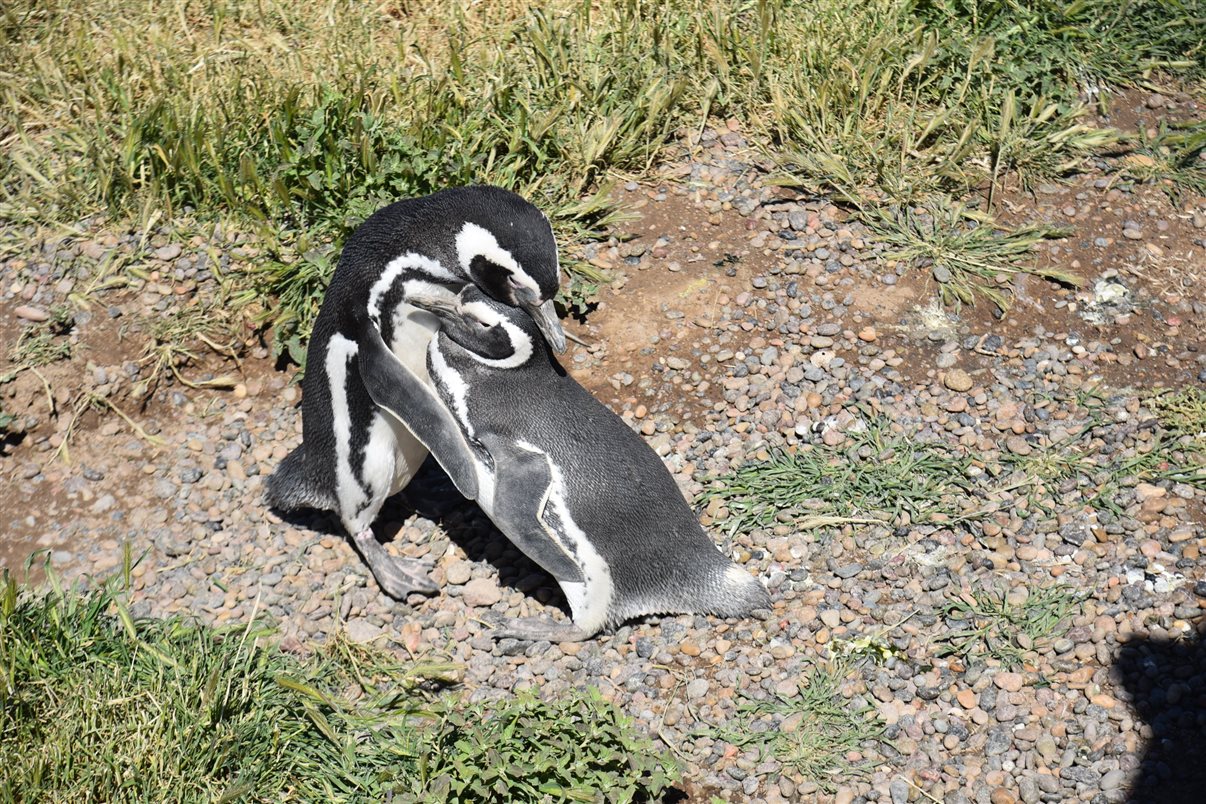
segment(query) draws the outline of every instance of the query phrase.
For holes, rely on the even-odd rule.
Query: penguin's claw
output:
[[[403,600],[409,595],[414,593],[430,595],[438,592],[439,588],[427,575],[433,567],[432,563],[410,558],[396,558],[388,554],[371,531],[366,531],[354,536],[354,542],[377,582],[386,595],[396,600]]]
[[[592,635],[572,623],[564,623],[538,618],[516,618],[499,623],[489,635],[496,640],[509,638],[524,641],[546,641],[554,643],[565,642],[578,642],[588,640]]]

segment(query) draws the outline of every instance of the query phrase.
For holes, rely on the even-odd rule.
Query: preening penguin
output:
[[[396,417],[381,413],[364,387],[367,369],[362,359],[359,320],[372,320],[374,343],[382,343],[422,382],[427,382],[427,347],[439,325],[435,316],[409,303],[412,295],[451,302],[462,287],[474,285],[490,298],[515,310],[560,353],[566,341],[552,304],[560,283],[557,250],[549,220],[534,206],[515,194],[495,187],[475,186],[451,189],[384,207],[365,221],[346,242],[308,344],[303,406],[303,443],[285,458],[267,482],[266,500],[277,509],[317,508],[336,512],[383,590],[396,599],[415,591],[436,592],[426,562],[392,559],[370,530],[386,498],[406,487],[421,465],[428,450]]]
[[[584,639],[630,618],[663,613],[700,613],[739,617],[771,604],[762,584],[723,555],[701,527],[660,458],[639,436],[566,373],[545,345],[531,319],[467,285],[456,298],[412,296],[411,301],[436,313],[442,328],[428,348],[429,385],[390,352],[366,318],[362,319],[361,354],[368,391],[377,404],[396,415],[425,442],[463,494],[474,499],[510,540],[558,581],[572,610],[573,625],[523,619],[495,632],[499,636],[560,641]]]

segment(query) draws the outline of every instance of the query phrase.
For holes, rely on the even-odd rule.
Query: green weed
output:
[[[949,303],[972,303],[976,294],[986,297],[1004,312],[1009,306],[1009,291],[1005,282],[1012,274],[1025,273],[1072,285],[1080,285],[1081,278],[1070,272],[1055,268],[1042,268],[1034,266],[1032,254],[1034,247],[1048,238],[1064,236],[1065,232],[1051,227],[1030,225],[1006,231],[993,222],[942,196],[938,196],[921,208],[875,208],[866,214],[867,222],[877,238],[892,250],[886,255],[892,259],[904,260],[917,267],[928,267],[939,288],[943,301]]]
[[[884,727],[871,706],[846,699],[840,691],[854,664],[846,661],[833,661],[826,665],[813,665],[805,674],[798,694],[789,698],[777,697],[761,701],[746,700],[738,708],[739,728],[716,728],[716,736],[740,748],[756,746],[763,756],[774,756],[779,762],[821,785],[827,792],[831,792],[848,778],[865,776],[870,769],[864,764],[850,761],[848,754],[863,748],[866,743],[882,738]],[[773,716],[774,722],[762,729],[754,727],[757,720]]]
[[[454,668],[441,662],[403,662],[384,651],[336,638],[324,649],[303,658],[277,649],[264,622],[214,629],[185,618],[162,620],[133,617],[121,577],[87,593],[62,589],[51,572],[52,591],[37,596],[20,589],[6,573],[0,586],[0,755],[6,771],[0,779],[0,798],[9,801],[233,801],[237,800],[380,801],[403,795],[407,800],[444,802],[457,790],[464,800],[494,801],[589,800],[659,795],[672,781],[672,769],[598,693],[571,693],[558,703],[544,704],[525,696],[491,705],[466,706],[453,696],[436,697],[429,691],[447,682]]]
[[[1036,649],[1059,637],[1070,628],[1070,615],[1077,611],[1085,595],[1060,585],[1051,587],[1031,589],[1021,600],[1012,599],[1006,591],[989,589],[966,592],[948,602],[942,609],[948,631],[938,639],[942,644],[938,651],[939,656],[956,655],[968,660],[977,660],[987,655],[1010,667],[1018,666]]]
[[[531,694],[520,694],[492,717],[484,704],[443,711],[428,740],[410,792],[422,794],[422,801],[615,801],[656,800],[677,776],[675,765],[655,753],[649,739],[636,732],[631,721],[619,714],[593,690],[555,703],[544,703]]]
[[[817,445],[802,447],[794,454],[776,451],[768,461],[751,463],[720,479],[700,496],[701,505],[720,498],[728,512],[726,527],[742,532],[790,521],[807,528],[809,520],[821,524],[834,518],[881,518],[893,522],[906,514],[914,523],[952,516],[953,496],[967,493],[971,485],[967,475],[970,459],[956,456],[947,445],[923,441],[894,431],[887,419],[871,417],[864,428],[848,428],[846,442],[837,446]]]
[[[72,353],[72,344],[67,337],[74,325],[74,314],[68,305],[59,305],[50,310],[50,317],[45,321],[31,324],[23,328],[8,356],[10,361],[17,366],[25,368],[36,368],[70,358]]]
[[[1187,386],[1179,390],[1157,389],[1144,397],[1144,405],[1153,412],[1162,428],[1173,434],[1190,436],[1200,440],[1206,439],[1206,394],[1197,386]]]
[[[1118,167],[1122,175],[1143,183],[1159,184],[1165,189],[1174,203],[1180,203],[1185,197],[1206,195],[1206,160],[1202,155],[1206,150],[1206,122],[1198,122],[1177,124],[1161,121],[1155,135],[1150,137],[1145,129],[1137,133],[1132,152],[1121,159]]]

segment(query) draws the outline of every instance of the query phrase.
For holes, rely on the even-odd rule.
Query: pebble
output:
[[[383,629],[377,625],[364,619],[355,619],[346,623],[344,627],[348,638],[353,642],[361,643],[370,642],[378,638],[384,634]]]
[[[945,374],[943,381],[947,388],[957,392],[965,392],[970,390],[973,386],[972,378],[964,370],[955,368],[949,371]]]
[[[447,583],[456,586],[465,585],[471,579],[472,566],[469,562],[463,561],[457,561],[448,566],[445,571],[445,579]]]
[[[16,317],[33,322],[43,322],[48,320],[50,316],[48,312],[40,308],[26,305],[20,305],[13,309],[13,313]]]
[[[466,605],[476,608],[483,608],[492,606],[500,602],[503,596],[496,580],[495,579],[479,578],[470,581],[464,585],[462,597]]]
[[[1013,672],[999,672],[993,676],[993,682],[999,688],[1008,692],[1017,692],[1022,688],[1024,680],[1021,674]]]

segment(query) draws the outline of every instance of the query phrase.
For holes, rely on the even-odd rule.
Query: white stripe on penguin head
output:
[[[372,287],[369,297],[368,306],[369,315],[375,322],[379,321],[381,299],[389,290],[398,277],[408,270],[415,270],[432,279],[454,282],[458,280],[450,271],[437,261],[423,255],[408,251],[390,261]]]
[[[429,368],[432,381],[445,397],[446,402],[451,400],[450,410],[457,419],[470,439],[475,438],[475,431],[469,416],[467,401],[469,388],[461,374],[449,365],[441,350],[440,337],[431,339],[428,349]]]
[[[512,353],[504,358],[495,359],[485,357],[470,350],[466,350],[473,359],[484,365],[502,369],[516,368],[526,363],[533,355],[533,341],[526,333],[509,321],[504,316],[484,302],[470,302],[461,306],[462,311],[471,315],[489,326],[501,326],[507,334],[512,348]]]
[[[538,284],[515,259],[511,253],[500,246],[493,234],[485,228],[471,222],[466,222],[456,237],[456,246],[459,263],[466,275],[470,275],[470,265],[475,257],[480,256],[493,263],[509,270],[514,281],[532,292],[536,298],[541,298],[542,294]]]

